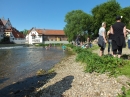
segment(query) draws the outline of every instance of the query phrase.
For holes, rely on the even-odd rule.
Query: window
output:
[[[32,36],[32,39],[35,39],[35,36]]]

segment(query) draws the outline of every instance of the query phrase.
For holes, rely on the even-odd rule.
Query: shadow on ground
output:
[[[28,97],[28,96],[31,92],[35,91],[35,89],[40,87],[46,83],[49,79],[53,78],[56,74],[57,73],[50,73],[52,74],[48,74],[41,76],[37,76],[29,77],[22,81],[15,83],[12,84],[0,90],[0,97]],[[0,79],[0,84],[3,84],[1,83],[7,79],[2,79],[1,81]]]
[[[70,88],[72,87],[71,84],[74,78],[74,76],[68,76],[64,77],[61,81],[57,82],[56,83],[45,88],[39,92],[35,95],[29,97],[64,97],[63,92],[64,92]]]
[[[120,57],[123,59],[125,59],[130,60],[130,54],[124,54]]]

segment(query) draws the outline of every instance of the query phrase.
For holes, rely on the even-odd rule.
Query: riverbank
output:
[[[41,70],[42,69],[46,71],[47,71],[50,69],[61,60],[66,56],[67,56],[66,52],[62,52],[64,51],[60,48],[58,47],[51,47],[51,48],[47,50],[43,47],[35,47],[31,46],[33,47],[23,47],[14,49],[9,47],[8,48],[10,49],[0,49],[0,87],[0,97],[23,97],[26,95],[27,95],[33,91],[38,87],[42,85],[41,84],[40,82],[44,80],[45,81],[55,76],[55,74],[51,75],[49,75],[51,77],[48,77],[48,75],[41,76],[38,76],[36,75],[37,71]]]
[[[130,79],[124,76],[120,76],[116,78],[107,76],[107,74],[89,73],[85,73],[84,71],[84,67],[85,65],[79,62],[77,62],[75,61],[76,55],[72,55],[61,61],[61,62],[54,66],[54,68],[56,75],[46,83],[42,86],[41,87],[36,89],[35,93],[32,94],[31,97],[116,97],[117,95],[122,93],[122,89],[121,91],[122,86],[125,86],[126,88],[130,88],[127,83],[128,82],[130,82]]]

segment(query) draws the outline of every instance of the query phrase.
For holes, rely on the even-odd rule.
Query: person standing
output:
[[[104,53],[104,52],[106,45],[107,41],[106,40],[106,28],[105,30],[106,26],[106,24],[107,23],[103,22],[101,27],[100,27],[99,31],[98,35],[99,33],[98,44],[100,48],[100,55],[101,57]]]
[[[76,43],[76,46],[79,46],[80,44],[80,36],[77,36],[76,41],[75,39]]]
[[[116,23],[114,23],[111,27],[111,33],[113,34],[112,37],[112,43],[113,55],[115,58],[117,54],[118,58],[120,58],[122,53],[122,48],[126,46],[125,42],[126,34],[126,28],[125,24],[121,22],[122,16],[117,16],[116,19]]]
[[[112,47],[112,34],[110,33],[110,29],[107,33],[108,39],[108,53],[109,55],[111,51],[113,56]]]
[[[62,48],[64,52],[66,48],[66,47],[63,43]]]
[[[127,33],[128,45],[129,50],[130,48],[130,30],[128,29],[126,29]]]
[[[87,39],[87,44],[88,48],[91,48],[92,47],[92,43],[89,36]]]

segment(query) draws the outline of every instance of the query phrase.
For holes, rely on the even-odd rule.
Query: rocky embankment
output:
[[[69,57],[64,59],[54,67],[56,75],[45,84],[41,87],[36,90],[37,91],[35,95],[31,96],[32,97],[116,97],[117,95],[122,93],[122,89],[121,91],[122,86],[125,86],[126,88],[130,88],[127,83],[128,82],[130,82],[130,79],[124,76],[121,76],[117,78],[107,76],[107,74],[89,73],[85,73],[84,70],[84,64],[75,61],[76,55],[73,55]]]

